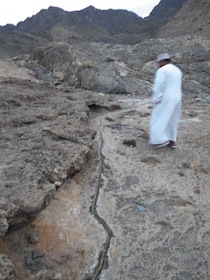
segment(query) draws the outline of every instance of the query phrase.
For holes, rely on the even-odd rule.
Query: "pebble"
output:
[[[144,207],[140,205],[137,206],[137,211],[141,213],[143,212],[143,213],[147,212],[147,209]]]

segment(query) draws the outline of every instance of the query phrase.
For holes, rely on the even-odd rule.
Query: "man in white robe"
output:
[[[154,107],[151,115],[150,126],[150,144],[159,147],[163,147],[168,145],[172,148],[176,148],[177,131],[181,113],[182,89],[182,73],[180,69],[176,66],[171,63],[170,57],[168,53],[163,53],[158,56],[159,69],[156,72],[154,81],[153,90],[152,100]]]

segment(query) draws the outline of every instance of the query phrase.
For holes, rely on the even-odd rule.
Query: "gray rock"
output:
[[[15,280],[15,272],[14,265],[11,261],[6,255],[2,254],[0,254],[0,280]]]
[[[4,237],[8,230],[9,226],[6,218],[0,218],[0,238]]]
[[[209,70],[209,41],[198,37],[185,36],[184,39],[182,37],[170,38],[166,41],[163,39],[151,39],[141,44],[140,43],[133,46],[124,46],[118,45],[110,47],[108,44],[96,43],[78,43],[77,45],[59,44],[53,44],[49,47],[43,47],[35,49],[31,57],[32,61],[38,66],[45,67],[49,72],[49,76],[53,77],[63,83],[80,88],[105,93],[130,94],[134,96],[143,95],[150,95],[152,88],[152,84],[154,77],[154,73],[157,68],[156,57],[163,49],[168,51],[172,57],[172,61],[182,69],[184,74],[184,80],[183,87],[185,94],[195,94],[210,93],[209,88],[209,80],[208,76]],[[48,81],[46,74],[42,79]],[[28,61],[28,68],[30,64]]]
[[[48,270],[43,270],[41,271],[31,278],[30,280],[62,280],[62,274],[60,273],[56,273],[52,271]]]
[[[1,194],[0,203],[0,215],[1,221],[0,232],[0,236],[4,237],[9,228],[11,229],[24,224],[36,217],[38,213],[48,205],[55,195],[57,187],[55,182],[61,182],[60,187],[65,181],[73,176],[81,167],[87,159],[89,150],[92,140],[93,131],[86,127],[87,122],[84,118],[88,119],[88,115],[89,109],[84,100],[79,98],[79,92],[75,101],[74,98],[68,99],[70,94],[63,93],[61,94],[56,90],[51,88],[47,88],[26,81],[19,84],[17,90],[13,92],[17,85],[12,83],[10,85],[4,84],[1,85],[1,104],[5,104],[0,116],[1,129],[0,142],[2,152],[0,174],[1,178],[0,187]],[[8,73],[12,74],[8,65]],[[80,100],[78,104],[76,100]],[[42,104],[40,108],[38,104]]]
[[[27,256],[25,256],[24,262],[25,266],[31,270],[32,272],[36,272],[42,270],[45,265],[44,253],[41,251],[37,249],[35,249],[28,253]]]
[[[26,232],[25,237],[29,244],[35,244],[39,242],[40,240],[40,238],[36,232],[35,232],[29,231],[31,232]]]

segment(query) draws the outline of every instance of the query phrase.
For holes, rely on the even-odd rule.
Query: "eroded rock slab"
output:
[[[88,127],[88,119],[89,109],[86,104],[84,98],[85,92],[75,95],[69,92],[60,92],[55,89],[34,83],[25,79],[29,76],[22,77],[22,80],[18,80],[12,76],[7,79],[2,77],[0,93],[0,130],[1,164],[0,171],[1,181],[0,185],[1,193],[1,220],[0,235],[4,236],[8,229],[24,223],[33,218],[43,209],[47,206],[54,196],[57,189],[83,166],[88,157],[92,140],[95,132]]]

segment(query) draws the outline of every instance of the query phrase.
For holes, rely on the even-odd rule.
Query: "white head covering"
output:
[[[161,53],[163,54],[159,54],[157,58],[158,63],[159,62],[166,59],[170,59],[170,55],[167,53]]]

